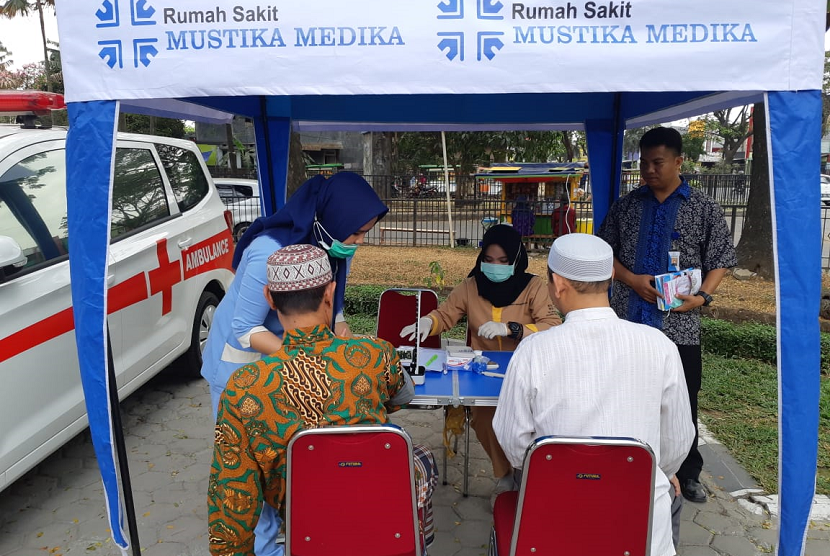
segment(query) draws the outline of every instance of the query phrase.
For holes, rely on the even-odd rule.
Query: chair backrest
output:
[[[404,345],[414,345],[415,342],[400,337],[400,332],[402,328],[415,322],[420,318],[438,307],[438,297],[434,291],[427,289],[390,289],[383,292],[380,297],[379,304],[376,336],[389,342],[396,347]],[[427,339],[419,345],[427,348],[440,349],[441,345],[440,335],[427,337]],[[420,296],[420,312],[418,312],[418,302]]]
[[[293,436],[287,450],[286,527],[286,556],[420,556],[421,550],[414,476],[413,448],[409,435],[394,425],[358,425],[305,430]]]
[[[650,555],[655,463],[653,452],[646,443],[630,438],[578,437],[561,437],[549,436],[536,439],[526,452],[510,551],[511,556],[519,554],[626,554],[632,556],[646,556]]]

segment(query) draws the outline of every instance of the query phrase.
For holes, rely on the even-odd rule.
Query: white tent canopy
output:
[[[70,250],[77,340],[92,432],[104,479],[116,543],[127,546],[123,531],[106,399],[105,301],[113,138],[119,105],[146,102],[145,111],[168,99],[254,119],[264,208],[270,214],[284,204],[289,139],[291,128],[381,130],[584,129],[587,135],[593,185],[595,221],[601,222],[618,193],[623,130],[762,100],[766,100],[777,280],[781,514],[779,554],[802,554],[815,483],[818,423],[820,254],[819,172],[824,3],[816,0],[668,3],[657,0],[551,2],[535,0],[506,4],[498,0],[363,1],[311,0],[289,4],[180,0],[169,8],[154,0],[57,0],[58,19],[71,124],[67,150],[68,166]]]

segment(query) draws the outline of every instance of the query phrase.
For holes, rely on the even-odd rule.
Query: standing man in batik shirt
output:
[[[388,414],[411,400],[415,392],[411,378],[401,370],[395,348],[385,341],[372,338],[337,338],[329,327],[333,317],[335,284],[327,254],[317,247],[299,244],[282,248],[270,256],[267,262],[268,281],[264,291],[267,302],[277,313],[285,332],[281,349],[261,360],[238,369],[231,377],[220,400],[216,425],[214,456],[209,483],[208,501],[210,550],[213,555],[254,555],[254,531],[262,504],[270,504],[282,517],[285,492],[287,447],[292,436],[303,429],[342,425],[388,423]],[[426,507],[437,479],[432,453],[415,444],[416,476],[419,482],[419,507]],[[275,539],[268,546],[269,554],[283,554]]]
[[[645,184],[615,202],[597,234],[612,246],[615,257],[614,266],[616,281],[610,305],[621,318],[661,329],[678,347],[683,364],[696,433],[698,400],[702,376],[702,360],[700,342],[700,307],[711,303],[713,294],[729,268],[737,264],[735,249],[721,207],[710,197],[689,185],[680,174],[682,162],[682,138],[675,129],[658,127],[648,131],[640,141],[640,172]],[[678,296],[684,304],[668,312],[659,311],[656,302],[658,295],[653,278],[669,270],[669,252],[679,252],[679,269],[700,268],[704,278],[697,295]],[[677,474],[684,497],[692,502],[705,503],[707,495],[699,480],[704,460],[697,448],[697,433],[689,454]]]

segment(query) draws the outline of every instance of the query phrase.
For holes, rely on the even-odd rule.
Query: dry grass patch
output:
[[[438,260],[445,274],[445,282],[448,288],[458,284],[467,276],[475,262],[479,250],[472,248],[422,247],[417,248],[393,246],[386,247],[374,246],[362,246],[355,255],[349,280],[349,284],[364,284],[385,285],[391,287],[423,287],[430,274],[429,263]],[[716,294],[716,307],[749,310],[755,312],[772,314],[775,310],[775,295],[773,282],[756,278],[741,282],[729,275],[723,281]],[[546,273],[547,252],[530,253],[529,271],[544,277]]]

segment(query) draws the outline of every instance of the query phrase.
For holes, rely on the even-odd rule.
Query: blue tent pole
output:
[[[780,522],[778,554],[782,556],[803,556],[811,507],[815,492],[819,411],[820,365],[820,339],[818,319],[821,288],[821,242],[819,172],[822,103],[819,90],[799,92],[771,92],[766,94],[765,105],[767,121],[773,228],[773,246],[776,262],[777,327],[779,433],[779,498]]]
[[[118,412],[117,395],[114,403],[110,392],[117,387],[108,371],[107,320],[107,273],[109,248],[113,166],[118,105],[115,101],[69,102],[68,109],[70,124],[66,144],[67,174],[67,218],[71,285],[75,331],[81,378],[92,440],[103,483],[109,525],[116,544],[125,555],[130,545],[123,528],[124,519],[121,488],[117,471],[118,461],[113,442],[122,431],[113,429],[114,412]]]
[[[589,168],[593,206],[594,231],[596,232],[603,221],[613,201],[619,196],[621,175],[621,161],[624,130],[621,121],[618,117],[613,120],[589,120],[585,122],[587,143],[590,164]]]
[[[257,164],[261,188],[261,209],[264,216],[270,215],[282,208],[286,201],[286,188],[288,173],[288,161],[291,132],[291,120],[287,117],[275,117],[269,115],[269,100],[263,97],[261,104],[261,114],[254,120],[255,132],[257,144]]]

